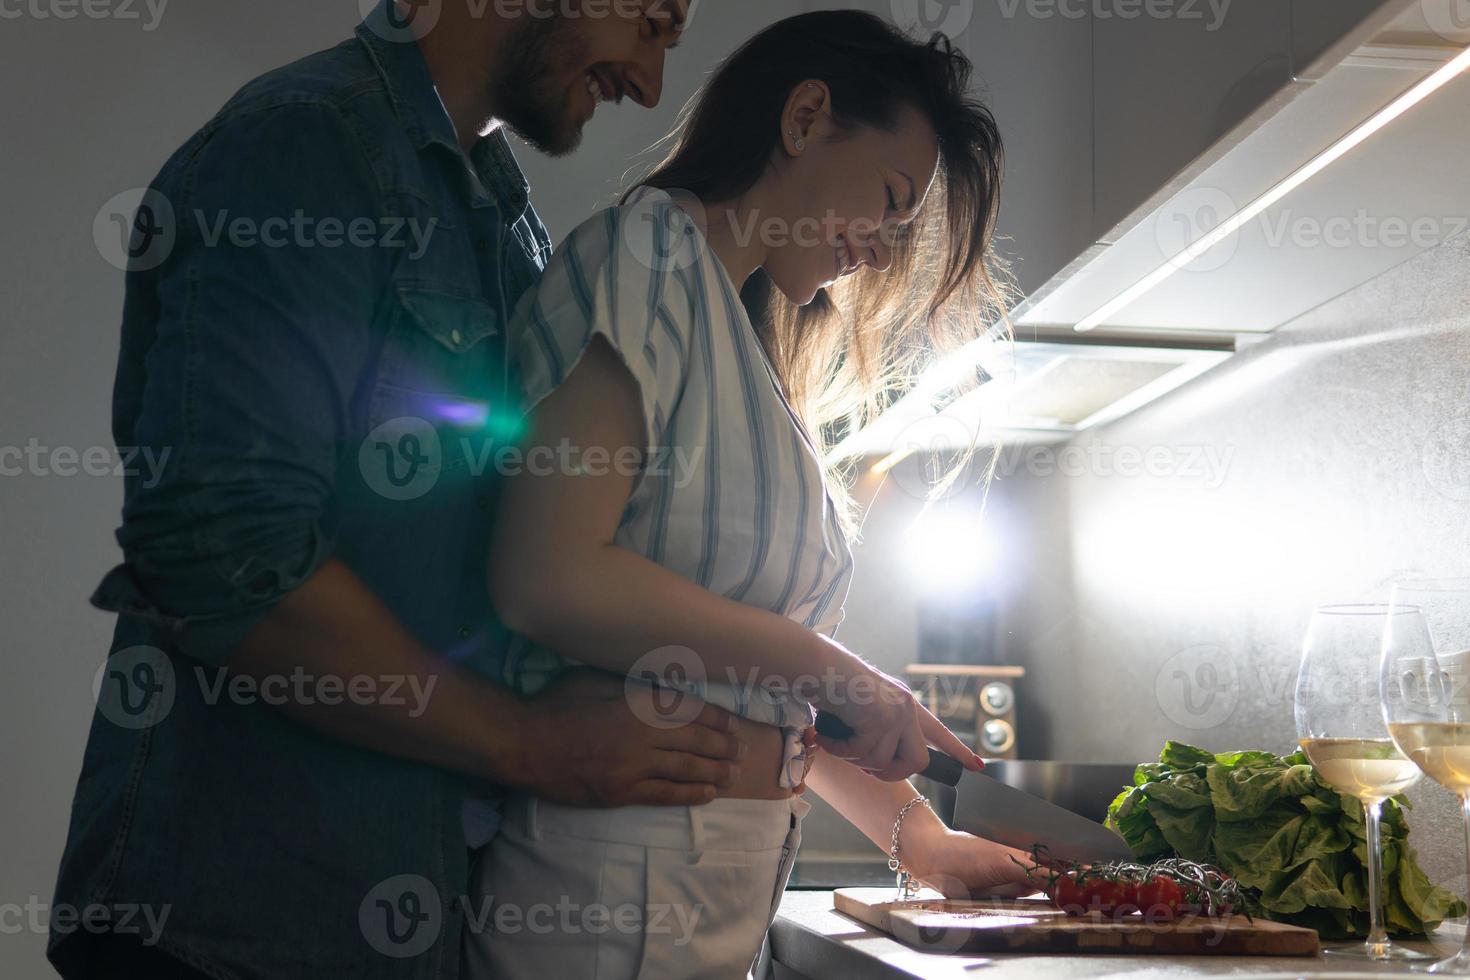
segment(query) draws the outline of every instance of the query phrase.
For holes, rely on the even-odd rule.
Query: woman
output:
[[[941,343],[971,337],[1001,306],[988,266],[1000,174],[1000,144],[990,112],[966,95],[971,65],[944,42],[918,44],[867,13],[812,12],[773,25],[728,59],[692,105],[671,154],[622,203],[582,225],[559,250],[539,288],[521,304],[510,333],[535,445],[562,449],[560,472],[511,478],[501,503],[489,581],[497,610],[521,638],[508,655],[507,680],[530,694],[576,662],[665,687],[670,717],[649,716],[649,724],[679,723],[682,693],[734,710],[749,751],[739,766],[706,774],[724,789],[705,805],[578,810],[527,797],[509,800],[500,837],[480,857],[474,906],[510,907],[516,924],[470,935],[465,957],[473,976],[726,978],[745,975],[760,948],[799,841],[803,786],[816,791],[916,876],[962,892],[1020,884],[1010,850],[944,828],[907,782],[934,744],[978,770],[981,762],[899,684],[833,641],[852,565],[842,481],[825,479],[821,438],[839,424],[861,424],[883,392],[912,369],[924,330]],[[813,738],[812,708],[835,713],[855,731],[846,742]],[[753,326],[739,297],[744,283],[769,284],[769,314]]]

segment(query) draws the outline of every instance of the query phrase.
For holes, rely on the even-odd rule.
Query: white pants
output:
[[[810,806],[799,797],[777,801],[720,799],[702,807],[631,807],[597,810],[572,808],[519,796],[507,802],[505,821],[496,839],[480,851],[475,862],[462,967],[467,980],[730,980],[748,975],[785,889],[800,840],[800,823]]]

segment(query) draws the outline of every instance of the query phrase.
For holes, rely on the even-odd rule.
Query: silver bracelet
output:
[[[921,805],[933,811],[929,800],[920,794],[904,805],[897,814],[893,826],[888,863],[889,870],[896,873],[896,884],[902,900],[910,899],[919,891],[920,884],[904,866],[899,856],[901,827],[904,820],[911,810]]]

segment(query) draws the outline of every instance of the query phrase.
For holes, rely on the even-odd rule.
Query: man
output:
[[[729,777],[739,750],[724,714],[706,706],[695,724],[674,728],[637,721],[653,708],[614,679],[579,678],[537,701],[519,703],[496,685],[498,638],[484,582],[497,450],[516,430],[501,338],[509,311],[542,269],[550,244],[502,131],[508,125],[548,154],[570,153],[600,101],[659,103],[664,59],[688,18],[687,0],[491,3],[472,0],[385,1],[346,43],[253,81],[169,161],[140,207],[132,242],[113,424],[118,444],[169,453],[162,479],[127,482],[121,540],[126,562],[106,577],[93,601],[120,614],[77,791],[55,906],[88,913],[54,918],[49,956],[65,977],[452,977],[456,974],[469,850],[494,836],[496,787],[524,786],[545,797],[582,805],[698,802]]]

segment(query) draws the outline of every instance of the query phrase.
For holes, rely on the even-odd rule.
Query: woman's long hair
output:
[[[992,113],[969,93],[972,63],[942,35],[921,43],[870,13],[825,10],[786,18],[758,34],[728,58],[684,109],[667,154],[638,184],[691,195],[708,204],[738,200],[765,175],[781,145],[782,116],[791,92],[804,80],[823,80],[831,90],[834,124],[847,133],[866,126],[895,132],[905,108],[917,109],[931,124],[939,141],[940,163],[936,182],[920,215],[894,243],[892,269],[882,273],[867,267],[823,292],[808,307],[797,307],[774,289],[762,271],[747,284],[743,295],[758,315],[752,320],[790,401],[825,455],[845,433],[856,431],[878,415],[895,394],[907,389],[935,355],[975,339],[1005,319],[1010,277],[992,248],[1003,168],[1002,142]],[[839,469],[828,482],[841,503],[848,504],[849,472]]]

